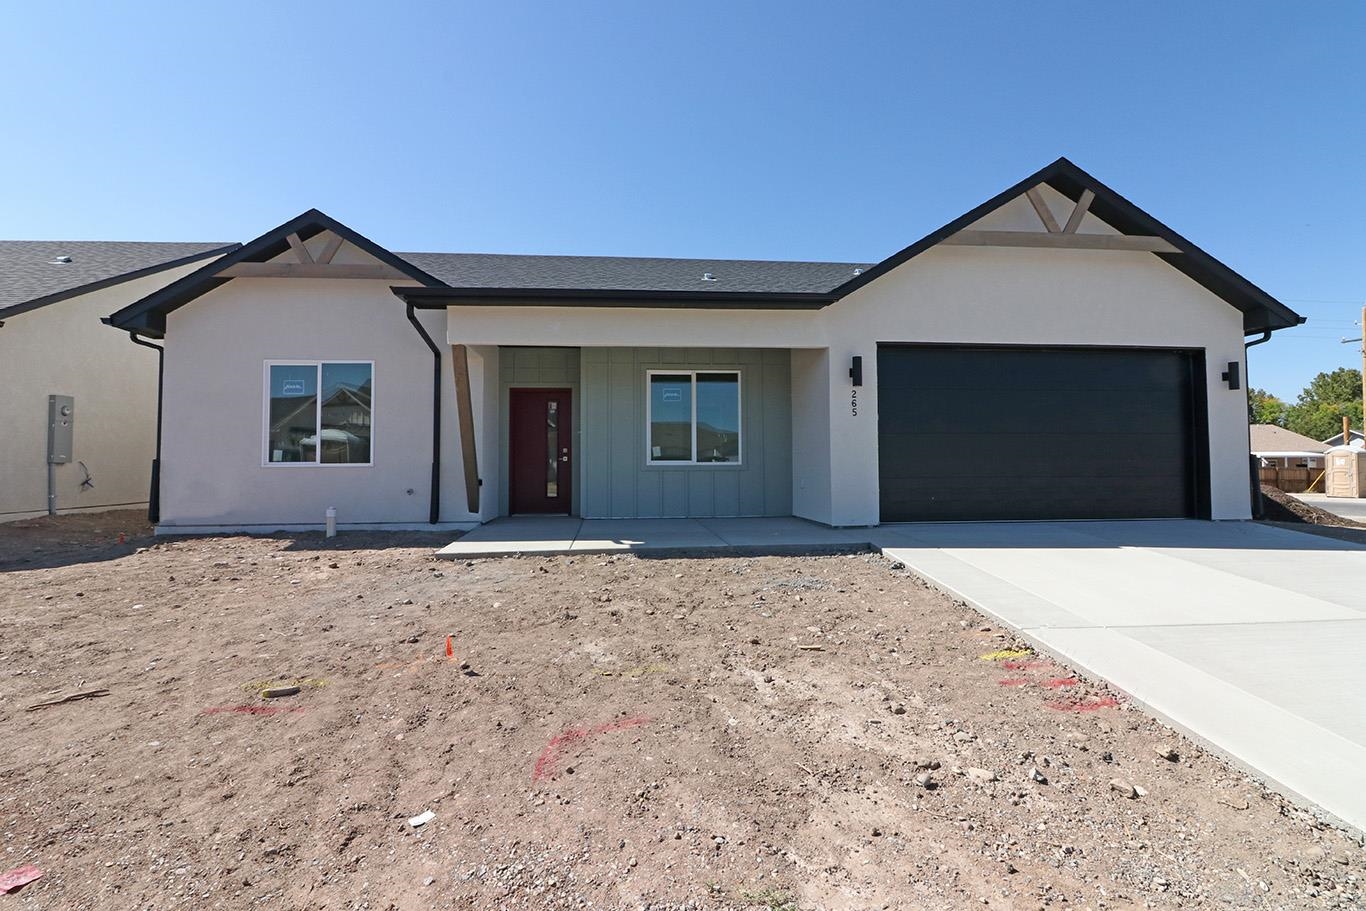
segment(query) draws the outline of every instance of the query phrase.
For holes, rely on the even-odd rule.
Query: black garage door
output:
[[[883,345],[878,348],[879,475],[882,522],[913,521],[1194,517],[1207,512],[1207,466],[1202,352],[1158,349],[1050,348]]]

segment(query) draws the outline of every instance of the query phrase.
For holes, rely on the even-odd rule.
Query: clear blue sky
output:
[[[1289,398],[1318,370],[1359,363],[1359,348],[1337,340],[1356,334],[1366,278],[1366,3],[1151,2],[833,3],[774,2],[188,3],[8,4],[0,34],[2,237],[20,239],[246,240],[314,205],[392,249],[876,261],[1064,154],[1312,320],[1255,351],[1251,381]]]

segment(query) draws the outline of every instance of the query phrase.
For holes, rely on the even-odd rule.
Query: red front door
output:
[[[510,389],[509,478],[509,504],[511,513],[569,514],[571,510],[572,468],[572,431],[571,392],[567,389]]]

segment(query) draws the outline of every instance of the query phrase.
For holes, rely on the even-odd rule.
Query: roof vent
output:
[[[72,257],[68,255],[59,255],[49,262],[49,264],[60,265],[68,264],[72,263]]]
[[[718,281],[712,272],[707,272],[703,274],[701,281],[711,282]]]
[[[860,276],[863,272],[863,268],[853,268],[853,276]]]

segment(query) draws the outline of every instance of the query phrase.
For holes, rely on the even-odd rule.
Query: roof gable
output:
[[[1244,314],[1244,332],[1250,333],[1291,327],[1303,323],[1305,319],[1247,280],[1065,158],[1060,158],[961,216],[835,288],[832,293],[842,298],[970,226],[1040,184],[1045,184],[1076,203],[1086,190],[1095,195],[1089,206],[1089,213],[1123,234],[1145,235],[1162,239],[1180,252],[1151,252]]]
[[[238,248],[232,252],[111,315],[104,321],[117,328],[158,336],[164,335],[166,315],[233,279],[220,274],[238,264],[269,262],[289,250],[291,234],[304,242],[325,231],[330,231],[381,262],[425,285],[441,286],[440,280],[316,209],[311,209]]]

